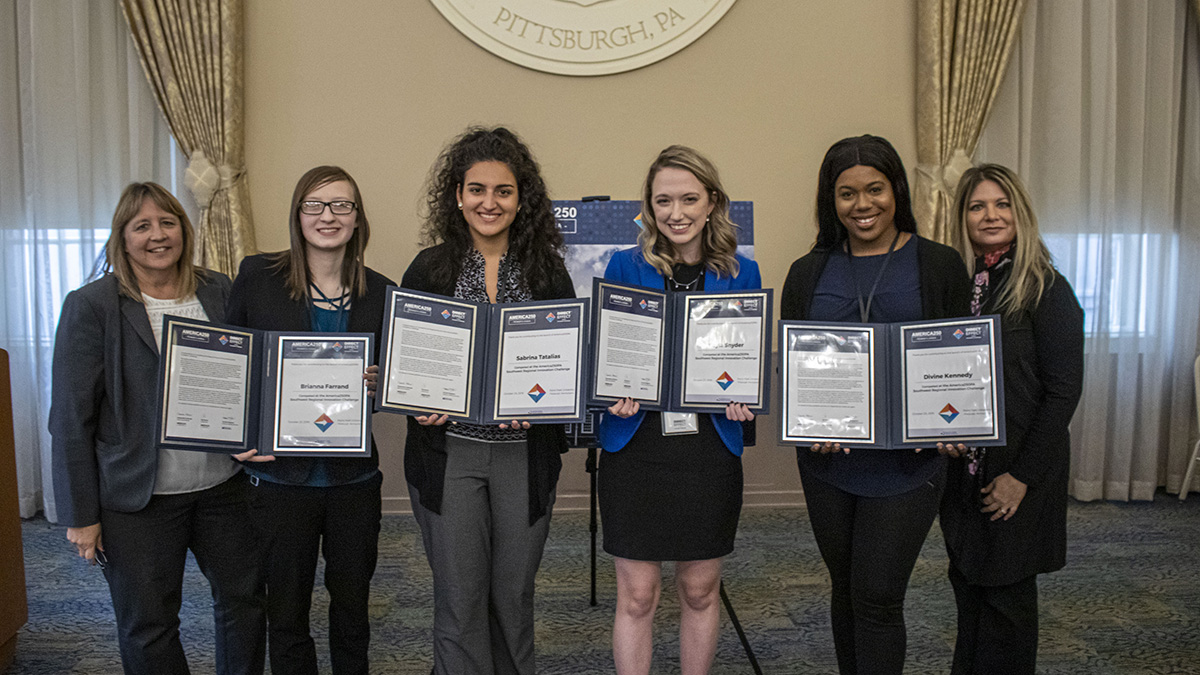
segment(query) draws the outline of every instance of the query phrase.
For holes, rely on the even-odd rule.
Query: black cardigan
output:
[[[1069,425],[1082,393],[1084,349],[1083,312],[1067,279],[1056,273],[1052,285],[1044,291],[1037,308],[1013,317],[1004,316],[1001,323],[1005,396],[1006,446],[987,448],[981,479],[968,475],[966,458],[950,461],[947,486],[941,509],[941,522],[951,563],[972,583],[985,586],[1008,585],[1036,574],[1062,569],[1066,558],[1066,525],[1070,452]],[[1006,471],[1029,487],[1015,515],[1007,521],[990,521],[991,514],[980,513],[978,488]],[[992,313],[998,293],[994,291],[981,313]]]
[[[230,292],[226,307],[226,322],[231,325],[260,330],[285,331],[311,331],[308,302],[290,298],[283,272],[271,269],[270,253],[244,257]],[[373,333],[375,337],[374,363],[378,363],[378,352],[382,339],[381,333],[387,286],[395,284],[389,279],[368,268],[366,272],[366,295],[352,299],[347,332]],[[255,463],[254,470],[293,484],[302,484],[307,480],[314,465],[314,459],[302,457],[279,457],[273,462]],[[349,481],[378,466],[378,452],[372,437],[372,454],[368,457],[327,459],[328,476],[335,485]]]
[[[969,316],[972,288],[970,279],[960,255],[952,248],[918,236],[916,240],[922,311],[922,316],[925,320]],[[804,320],[808,319],[816,287],[833,249],[815,249],[792,263],[782,291],[780,318],[784,320]]]
[[[440,515],[447,458],[445,450],[445,427],[420,424],[410,415],[405,450],[405,479],[418,490],[421,506]],[[564,426],[560,424],[531,425],[527,432],[528,464],[529,524],[533,524],[546,513],[561,470],[561,454],[568,449]],[[453,297],[455,284],[453,280],[447,285],[438,287],[432,284],[430,272],[445,244],[420,251],[402,277],[401,286],[411,290]],[[552,272],[550,287],[543,292],[533,291],[534,300],[575,298],[574,285],[562,263]]]

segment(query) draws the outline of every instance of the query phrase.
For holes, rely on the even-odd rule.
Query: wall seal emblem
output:
[[[455,28],[482,48],[506,60],[531,69],[565,75],[588,76],[625,72],[657,62],[679,51],[699,38],[721,19],[736,0],[430,0],[433,5]]]

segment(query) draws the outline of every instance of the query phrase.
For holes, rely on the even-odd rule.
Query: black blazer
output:
[[[146,506],[153,492],[158,462],[156,413],[158,385],[159,353],[144,304],[120,293],[117,277],[110,274],[67,295],[57,329],[52,368],[52,405],[49,416],[54,491],[60,525],[84,527],[100,522],[100,508],[123,512],[137,512]],[[229,278],[209,270],[195,292],[210,320],[221,322],[230,288]]]
[[[923,318],[927,320],[969,316],[972,287],[965,265],[957,252],[948,246],[917,236],[916,241]],[[780,320],[804,320],[808,318],[815,289],[833,249],[814,249],[793,263],[787,276],[781,295]]]
[[[225,321],[231,325],[260,330],[285,331],[311,331],[308,302],[294,299],[289,296],[284,273],[270,269],[270,254],[258,254],[243,259],[229,295]],[[348,321],[348,332],[375,333],[374,363],[378,363],[378,351],[380,347],[386,288],[394,282],[368,268],[366,272],[366,296],[353,298]],[[274,462],[255,463],[254,470],[277,478],[286,483],[301,484],[308,480],[315,459],[300,457],[279,457]],[[349,481],[378,466],[378,453],[372,437],[372,455],[364,458],[334,458],[327,460],[328,474],[334,484]]]
[[[1066,527],[1070,450],[1069,425],[1082,393],[1084,349],[1083,312],[1068,281],[1056,272],[1052,285],[1044,292],[1036,309],[1001,319],[1007,445],[987,449],[981,477],[970,476],[965,458],[952,459],[941,511],[941,522],[951,563],[972,583],[985,586],[1008,585],[1036,574],[1061,569],[1066,562]],[[1027,494],[1010,520],[990,521],[991,513],[981,514],[978,489],[1006,471],[1027,485]],[[994,313],[995,291],[981,313]]]
[[[440,515],[447,458],[445,450],[445,426],[422,426],[410,415],[405,450],[405,479],[418,490],[421,506]],[[560,424],[531,425],[527,433],[528,461],[529,523],[534,523],[546,513],[551,495],[555,489],[561,468],[560,454],[568,450],[564,426]],[[453,297],[455,280],[447,285],[436,288],[430,280],[430,271],[439,255],[443,244],[420,251],[404,274],[400,285],[411,290]],[[552,273],[550,288],[540,293],[535,290],[533,294],[536,300],[575,298],[574,285],[562,263]]]

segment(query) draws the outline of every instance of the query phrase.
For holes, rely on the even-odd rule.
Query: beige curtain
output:
[[[947,240],[947,218],[954,190],[963,171],[970,166],[970,159],[1005,71],[1013,40],[1018,31],[1025,0],[918,0],[918,76],[917,99],[918,164],[915,178],[914,211],[924,235],[940,241]]]
[[[143,68],[175,138],[190,160],[185,180],[200,209],[196,263],[232,275],[243,257],[256,251],[244,165],[243,78],[243,0],[122,0],[121,4],[141,58]]]
[[[1078,499],[1150,500],[1160,485],[1178,491],[1196,435],[1192,372],[1200,332],[1200,121],[1200,26],[1191,15],[1192,0],[1029,0],[1006,77],[974,154],[979,161],[997,162],[1016,169],[1028,186],[1041,233],[1060,272],[1069,280],[1085,312],[1085,350],[1083,395],[1071,426],[1070,493]]]

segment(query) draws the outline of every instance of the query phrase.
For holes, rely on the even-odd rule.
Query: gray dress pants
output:
[[[534,626],[533,603],[534,583],[549,529],[551,503],[546,514],[531,526],[529,522],[528,469],[527,447],[525,441],[497,443],[477,441],[446,435],[447,464],[440,515],[421,506],[417,487],[408,486],[414,513],[420,527],[434,582],[434,674],[439,675],[534,675]]]

